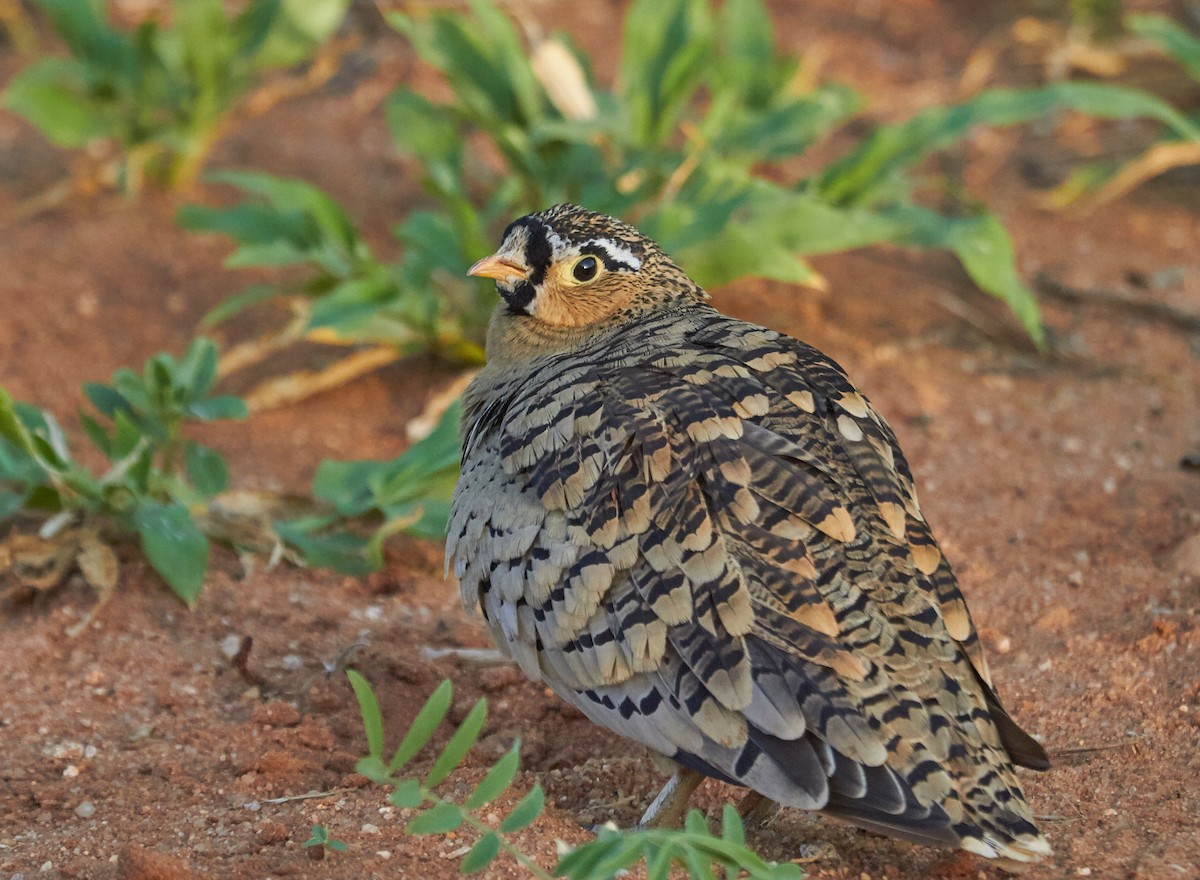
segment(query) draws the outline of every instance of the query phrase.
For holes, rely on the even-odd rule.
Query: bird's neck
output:
[[[616,318],[584,326],[554,325],[527,315],[514,313],[502,304],[492,315],[487,336],[487,355],[489,363],[510,363],[515,365],[542,357],[578,350],[619,323]]]

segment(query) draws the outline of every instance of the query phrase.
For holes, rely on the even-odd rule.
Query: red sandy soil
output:
[[[1026,790],[1057,855],[1027,877],[1200,878],[1200,474],[1180,462],[1200,451],[1200,336],[1117,309],[1044,300],[1053,353],[1039,356],[1022,340],[1004,309],[974,290],[950,256],[879,249],[816,261],[830,285],[826,295],[749,282],[716,292],[719,307],[802,337],[838,358],[894,426],[917,474],[924,506],[964,584],[1005,703],[1056,757],[1051,772],[1024,775]],[[453,877],[470,836],[410,838],[385,792],[352,772],[366,744],[347,682],[327,670],[358,640],[352,664],[376,685],[391,731],[402,731],[423,698],[446,676],[455,679],[454,721],[481,695],[493,708],[480,745],[445,790],[464,793],[517,736],[524,744],[517,793],[540,781],[550,808],[517,843],[549,867],[557,841],[584,842],[583,822],[635,822],[659,780],[643,750],[600,731],[511,669],[423,659],[423,647],[486,647],[487,639],[441,574],[441,546],[398,539],[382,572],[361,580],[283,566],[269,572],[219,550],[198,608],[187,612],[128,547],[119,548],[124,574],[115,598],[79,638],[63,635],[94,601],[79,580],[31,601],[0,606],[0,878]],[[149,194],[135,203],[105,195],[3,226],[0,247],[0,385],[59,414],[71,428],[83,381],[98,380],[159,350],[181,351],[205,311],[248,281],[219,267],[228,243],[179,231],[172,218],[181,198]],[[1075,122],[1014,132],[979,132],[956,156],[956,173],[1006,221],[1024,272],[1200,313],[1200,181],[1175,173],[1087,216],[1039,213],[1030,181],[1075,153],[1137,143],[1140,129]],[[414,69],[405,44],[383,28],[356,53],[368,75],[342,80],[237,127],[211,162],[305,177],[331,192],[361,224],[379,254],[397,252],[386,231],[420,195],[413,170],[394,159],[377,102]],[[775,9],[787,48],[826,57],[824,72],[869,92],[874,115],[891,118],[954,97],[966,56],[1012,24],[1004,4],[908,2],[843,4],[827,0]],[[453,371],[421,358],[307,401],[204,433],[229,459],[238,489],[303,491],[320,459],[394,456],[406,447],[405,426]],[[814,878],[995,878],[999,872],[973,857],[920,849],[790,811],[748,841],[767,858],[786,860],[814,841],[833,845],[806,868]],[[69,162],[12,115],[0,115],[0,212],[6,213],[65,174]],[[538,2],[530,14],[566,24],[611,74],[619,3],[590,3],[576,13]],[[301,844],[318,823],[349,847],[317,862]],[[996,77],[1015,84],[1035,81],[1037,60],[1008,53]],[[251,636],[250,682],[231,665],[227,647]],[[715,816],[728,791],[708,782],[696,802]],[[499,860],[485,876],[523,876],[514,863]],[[264,328],[233,326],[224,343]],[[11,74],[21,62],[8,50],[0,69]],[[331,355],[309,351],[307,366]]]

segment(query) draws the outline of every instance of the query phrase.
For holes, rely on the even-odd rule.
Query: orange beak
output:
[[[495,255],[491,255],[480,260],[469,268],[467,275],[488,278],[504,281],[511,279],[527,280],[529,269],[509,259]]]

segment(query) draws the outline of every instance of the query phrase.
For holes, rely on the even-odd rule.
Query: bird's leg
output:
[[[646,810],[638,824],[643,828],[663,828],[680,827],[691,795],[705,777],[697,771],[679,766]]]
[[[737,808],[738,813],[745,825],[752,827],[759,827],[766,826],[773,819],[780,809],[780,804],[751,789],[742,798],[739,802]]]

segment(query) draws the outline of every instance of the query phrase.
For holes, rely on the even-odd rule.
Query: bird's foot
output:
[[[737,805],[737,811],[745,826],[752,828],[767,827],[779,812],[780,805],[776,802],[755,791],[751,790],[744,795]]]
[[[679,767],[647,808],[638,824],[638,828],[672,828],[681,826],[691,795],[705,778],[703,774],[685,767]]]

